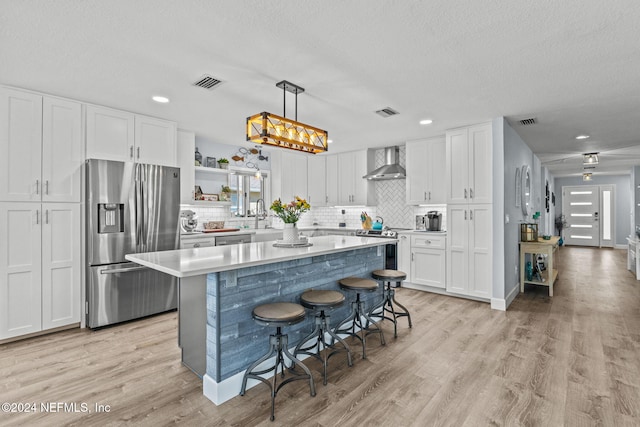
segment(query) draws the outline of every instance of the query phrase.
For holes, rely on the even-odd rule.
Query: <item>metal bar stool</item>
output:
[[[373,317],[378,317],[392,321],[394,324],[394,337],[397,337],[397,319],[400,317],[407,317],[409,328],[413,328],[410,314],[407,308],[395,300],[395,291],[391,286],[391,282],[396,282],[398,288],[406,277],[406,273],[398,270],[393,270],[385,269],[383,270],[376,270],[372,272],[372,277],[376,280],[383,281],[383,297],[382,301],[370,310],[369,315]],[[385,312],[389,313],[392,317],[385,316]],[[397,308],[402,309],[399,312]]]
[[[351,311],[350,315],[339,323],[333,331],[337,334],[348,334],[361,341],[363,350],[363,359],[366,359],[366,336],[373,333],[378,333],[382,345],[386,344],[384,338],[383,331],[369,315],[365,309],[365,304],[360,298],[360,292],[375,292],[379,286],[377,282],[372,280],[355,277],[349,277],[339,280],[339,285],[342,290],[356,291],[356,300],[351,302]],[[362,337],[355,329],[357,325],[362,332]],[[345,327],[349,322],[353,322],[350,327]],[[370,326],[376,327],[370,331]],[[363,321],[363,317],[366,322],[366,327]]]
[[[344,340],[334,333],[330,327],[330,316],[325,314],[325,310],[329,310],[342,305],[345,299],[344,295],[340,292],[332,290],[308,290],[303,293],[300,298],[301,305],[315,311],[315,327],[313,331],[299,342],[293,353],[296,357],[300,354],[306,354],[317,358],[323,365],[323,384],[327,385],[327,373],[328,361],[330,357],[338,353],[343,352],[347,353],[348,366],[352,366],[351,350]],[[335,347],[335,341],[338,341],[344,348]],[[331,343],[326,343],[328,334],[331,338]],[[308,341],[316,339],[311,344],[305,347]]]
[[[288,334],[282,334],[282,327],[299,323],[305,319],[305,308],[298,304],[281,302],[259,305],[252,310],[252,317],[257,323],[266,326],[276,326],[276,333],[271,335],[269,340],[270,346],[269,352],[253,363],[245,372],[243,377],[240,395],[245,395],[247,379],[252,378],[263,382],[271,388],[271,415],[270,420],[274,421],[275,399],[278,391],[287,383],[298,380],[309,380],[310,391],[311,397],[316,395],[313,378],[309,369],[288,350]],[[254,371],[259,365],[274,355],[276,356],[275,364],[267,369]],[[285,378],[285,368],[294,374],[279,384],[277,383],[278,373],[280,367],[281,378]],[[260,376],[274,370],[272,383]],[[298,374],[294,370],[297,364],[306,374]],[[284,355],[291,361],[291,367],[286,367]]]

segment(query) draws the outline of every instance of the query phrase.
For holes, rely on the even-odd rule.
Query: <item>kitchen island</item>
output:
[[[385,258],[384,244],[395,244],[397,240],[346,236],[323,236],[308,239],[314,245],[307,247],[285,248],[274,247],[272,242],[264,242],[127,255],[128,260],[179,278],[179,345],[182,350],[182,362],[203,378],[203,393],[215,403],[219,404],[237,395],[244,371],[257,356],[264,353],[268,347],[269,335],[274,329],[255,324],[250,313],[256,305],[278,301],[298,303],[300,294],[307,289],[338,289],[337,280],[350,276],[370,277],[371,271],[384,268]],[[304,322],[287,328],[289,342],[292,347],[313,328],[313,319],[309,315]],[[331,312],[333,324],[347,316],[350,310],[349,303]],[[380,298],[380,293],[364,295],[371,307],[372,300]]]

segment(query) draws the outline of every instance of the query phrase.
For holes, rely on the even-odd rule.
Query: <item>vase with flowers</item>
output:
[[[310,209],[310,204],[305,200],[297,196],[288,204],[286,202],[284,205],[280,199],[274,200],[270,208],[275,214],[279,218],[284,222],[283,237],[283,242],[290,243],[295,243],[299,242],[299,236],[297,228],[297,224],[302,214]]]

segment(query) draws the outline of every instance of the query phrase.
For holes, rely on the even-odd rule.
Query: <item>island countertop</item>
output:
[[[308,239],[314,245],[307,247],[283,248],[273,246],[273,241],[249,243],[216,247],[194,248],[167,251],[131,254],[125,255],[126,260],[181,278],[189,277],[284,261],[333,253],[369,247],[381,246],[397,242],[397,240],[366,237],[342,236],[319,236]]]

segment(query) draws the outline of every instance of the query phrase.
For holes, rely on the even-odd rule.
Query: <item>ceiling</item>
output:
[[[286,0],[134,0],[2,0],[0,19],[0,83],[49,93],[178,121],[180,128],[192,130],[207,140],[234,145],[245,144],[245,118],[262,110],[282,114],[284,94],[274,84],[286,79],[307,89],[298,98],[298,120],[328,130],[333,152],[398,144],[409,140],[441,135],[448,129],[504,116],[556,177],[582,173],[580,153],[600,151],[600,164],[594,173],[628,173],[631,165],[640,163],[640,47],[637,25],[640,20],[640,2],[634,0],[607,2],[600,0],[495,0],[456,2],[445,0]],[[224,81],[212,91],[191,85],[205,73]],[[384,119],[373,112],[389,106],[401,114]],[[150,96],[163,95],[171,99],[170,104],[156,104]],[[536,117],[536,125],[519,126],[518,119]],[[575,141],[575,136],[585,133],[592,136],[585,142]],[[418,125],[420,119],[433,119],[432,126]],[[287,106],[293,106],[293,94],[288,94]]]

